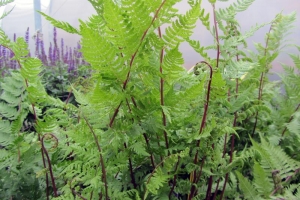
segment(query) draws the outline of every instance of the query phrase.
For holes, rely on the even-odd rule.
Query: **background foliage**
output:
[[[270,82],[267,77],[273,61],[288,43],[283,38],[291,31],[295,17],[295,12],[288,15],[279,14],[268,24],[257,25],[242,34],[234,15],[245,10],[252,4],[254,0],[238,0],[226,9],[214,10],[216,1],[211,1],[214,11],[212,17],[202,8],[200,0],[189,0],[190,10],[180,15],[174,5],[180,0],[124,0],[120,1],[102,0],[89,0],[97,12],[86,21],[80,21],[79,29],[59,21],[40,13],[57,27],[81,36],[80,44],[85,63],[80,70],[89,74],[71,81],[68,92],[66,79],[59,69],[58,86],[51,75],[43,71],[43,57],[30,57],[25,38],[17,38],[12,42],[0,29],[0,45],[11,53],[11,58],[18,67],[8,73],[1,83],[0,102],[0,195],[1,199],[191,199],[299,199],[299,172],[300,168],[299,151],[300,113],[299,109],[300,95],[299,81],[300,55],[290,55],[294,62],[293,66],[283,65],[285,71],[279,82]],[[178,45],[186,41],[204,60],[195,64],[192,72],[187,72],[182,66],[184,62]],[[199,19],[216,40],[213,46],[203,47],[199,41],[190,38]],[[247,50],[246,39],[263,26],[270,26],[264,42],[255,44],[256,51]],[[216,57],[208,57],[208,50],[216,50]],[[77,101],[69,102],[72,93]],[[168,26],[163,34],[161,28],[164,24]],[[65,91],[70,93],[62,98]],[[1,1],[2,6],[9,1]]]

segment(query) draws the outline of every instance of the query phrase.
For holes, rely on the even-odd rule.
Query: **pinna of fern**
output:
[[[261,26],[256,26],[244,34],[238,34],[234,31],[230,32],[221,24],[217,27],[216,22],[211,31],[216,43],[208,48],[201,47],[199,42],[189,39],[198,17],[210,30],[199,1],[188,1],[192,8],[184,14],[177,14],[174,6],[178,1],[141,1],[126,0],[117,2],[108,0],[97,1],[89,0],[98,12],[86,21],[80,21],[79,30],[43,14],[48,19],[54,24],[72,33],[80,34],[83,54],[93,72],[92,77],[75,83],[71,87],[79,106],[70,105],[48,96],[43,88],[39,78],[40,70],[38,60],[24,57],[26,50],[26,43],[20,39],[14,44],[1,37],[1,42],[14,49],[16,57],[22,65],[20,76],[25,82],[29,110],[36,116],[35,127],[44,155],[40,162],[43,167],[36,171],[40,180],[46,183],[46,198],[63,199],[206,199],[228,198],[237,195],[245,198],[279,196],[285,181],[293,180],[300,164],[286,155],[283,150],[270,144],[262,137],[260,146],[257,141],[258,135],[250,139],[249,128],[253,128],[254,116],[259,112],[256,132],[264,132],[269,127],[263,123],[270,123],[270,104],[266,103],[275,93],[262,90],[262,99],[257,99],[258,87],[271,88],[275,85],[259,81],[262,72],[266,73],[266,64],[276,57],[277,52],[268,54],[269,58],[261,58],[263,54],[247,56],[238,49],[251,34]],[[178,45],[187,40],[195,50],[206,57],[206,61],[197,66],[198,76],[188,73],[182,66],[184,62]],[[233,22],[235,13],[247,8],[253,1],[243,0],[231,6],[229,16],[224,22],[235,30],[239,25]],[[209,58],[205,51],[210,48],[217,50],[217,59]],[[254,182],[246,181],[250,177],[253,163]],[[165,33],[161,33],[161,26],[169,25]],[[220,29],[225,35],[217,34],[213,29]],[[5,92],[3,99],[11,99],[7,95],[14,95]],[[291,185],[290,191],[295,192],[295,186]],[[232,170],[240,169],[235,176]],[[244,79],[240,79],[243,73],[247,73]],[[228,141],[230,135],[237,137]],[[294,114],[291,123],[298,117]],[[10,128],[10,124],[6,121],[6,127]],[[216,15],[216,20],[223,21]],[[262,189],[263,185],[270,186]],[[274,181],[278,177],[283,179]],[[54,143],[55,149],[50,145]]]

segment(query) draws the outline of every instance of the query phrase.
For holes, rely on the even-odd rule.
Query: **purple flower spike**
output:
[[[47,58],[44,47],[44,42],[42,39],[40,43],[41,47],[41,60],[44,65],[47,65],[48,63]]]
[[[3,60],[4,60],[2,56],[2,48],[3,48],[0,44],[0,59],[1,57],[0,62],[0,68],[1,70],[4,66],[3,65]]]
[[[3,62],[3,66],[6,67],[6,59],[7,61],[6,54],[6,48],[3,47],[2,50],[2,56],[3,60],[2,58]]]
[[[72,62],[73,58],[72,60],[73,57],[71,49],[71,47],[69,48],[69,52],[68,67],[68,73],[69,73],[74,70],[74,63]]]
[[[64,61],[64,41],[62,37],[61,39],[61,57],[63,63]]]
[[[50,42],[49,50],[48,54],[49,64],[52,65],[53,65],[53,61],[52,50],[52,43]]]
[[[39,57],[39,48],[40,44],[39,35],[39,30],[36,34],[36,39],[35,37],[36,41],[35,46],[36,44],[35,55],[37,57]]]
[[[25,35],[25,40],[28,45],[29,43],[29,27],[28,27],[26,32]]]
[[[9,57],[9,68],[14,69],[16,69],[16,64],[15,60],[12,60],[13,56],[14,58],[14,53],[11,51],[10,50]]]
[[[53,37],[54,47],[57,47],[57,32],[56,27],[54,27],[53,32]]]
[[[64,60],[63,60],[65,64],[68,64],[69,54],[68,48],[66,45],[66,52],[64,56]]]
[[[56,56],[55,60],[56,58],[56,62],[60,62],[60,49],[58,48],[55,50],[57,51]]]
[[[77,42],[77,49],[80,50],[81,48],[80,42]]]
[[[54,66],[55,64],[57,60],[56,61],[57,55],[57,48],[55,44],[54,45],[54,46],[52,54],[52,61]]]

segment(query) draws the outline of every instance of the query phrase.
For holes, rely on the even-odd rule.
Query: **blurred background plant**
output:
[[[62,100],[66,100],[68,96],[68,86],[72,83],[79,77],[85,78],[90,75],[90,71],[88,71],[86,67],[81,67],[89,65],[87,62],[85,62],[82,56],[80,43],[78,41],[76,47],[69,47],[64,44],[64,40],[62,37],[58,43],[58,38],[56,29],[54,26],[53,33],[53,41],[50,43],[48,51],[46,51],[43,39],[43,34],[38,31],[30,37],[30,32],[29,27],[25,34],[25,39],[28,45],[30,42],[30,38],[34,40],[35,46],[34,55],[29,54],[28,56],[36,57],[40,59],[43,64],[42,81],[49,95],[60,98]],[[1,77],[3,78],[13,70],[18,69],[19,67],[16,61],[12,59],[14,55],[12,52],[0,45],[0,69]],[[16,39],[16,34],[14,34],[14,42]]]

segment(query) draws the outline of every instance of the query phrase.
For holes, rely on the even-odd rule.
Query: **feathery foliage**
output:
[[[0,29],[0,44],[11,51],[21,69],[12,71],[0,84],[0,198],[5,199],[186,199],[246,199],[299,198],[299,185],[300,156],[294,152],[299,152],[299,90],[299,55],[291,55],[296,67],[284,65],[285,72],[281,83],[285,89],[284,95],[280,90],[281,85],[268,80],[267,75],[274,60],[288,43],[282,39],[290,32],[296,14],[284,15],[279,13],[272,22],[255,26],[242,34],[235,14],[247,9],[254,0],[238,0],[226,9],[215,10],[216,1],[209,1],[213,6],[213,16],[209,15],[201,6],[201,0],[189,0],[190,9],[181,15],[175,7],[179,0],[99,0],[88,0],[97,12],[85,21],[81,20],[78,28],[41,13],[52,24],[68,32],[80,35],[83,57],[90,65],[86,66],[92,73],[91,77],[81,78],[69,87],[76,100],[74,105],[49,96],[41,80],[42,67],[40,59],[28,57],[28,46],[22,37],[13,42]],[[193,73],[185,71],[183,55],[178,46],[185,41],[205,60],[194,64]],[[199,20],[212,35],[215,43],[205,48],[201,42],[190,38]],[[257,52],[247,51],[247,39],[262,27],[270,24],[271,28],[265,38],[264,44],[256,44]],[[216,50],[217,57],[209,57],[207,50]]]

